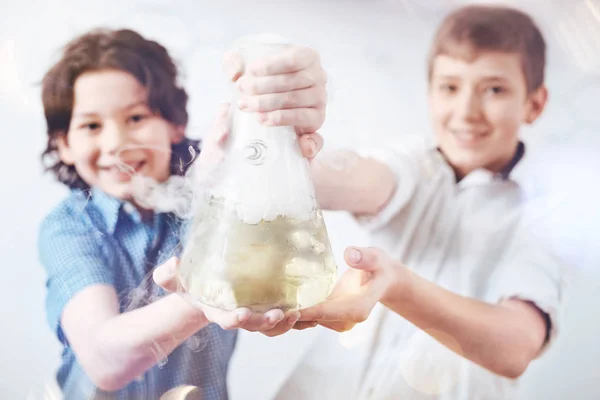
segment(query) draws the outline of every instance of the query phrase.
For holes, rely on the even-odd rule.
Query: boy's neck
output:
[[[492,172],[499,175],[504,180],[508,179],[510,174],[518,163],[523,157],[525,153],[525,144],[521,141],[519,141],[516,147],[512,157],[509,161],[499,168],[498,169],[490,170]],[[438,150],[445,160],[450,166],[454,172],[457,184],[465,177],[474,170],[461,171],[452,164],[444,154],[442,150],[438,146]]]

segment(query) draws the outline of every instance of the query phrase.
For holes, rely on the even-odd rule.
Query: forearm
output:
[[[396,184],[394,174],[385,164],[370,158],[363,158],[352,152],[339,152],[335,156],[314,159],[311,164],[311,173],[320,206],[325,210],[346,211],[356,214],[373,214],[380,210],[392,196]]]
[[[442,288],[407,270],[403,285],[396,287],[382,302],[389,308],[402,316],[418,327],[426,331],[443,344],[457,353],[491,371],[503,376],[515,378],[522,374],[531,360],[537,355],[545,337],[545,325],[543,320],[532,307],[521,304],[494,305],[458,295]]]
[[[118,390],[126,385],[163,359],[188,338],[209,323],[201,312],[176,294],[171,294],[151,304],[136,310],[118,315],[103,324],[96,337],[96,358],[97,366],[102,368],[102,389],[109,391]]]

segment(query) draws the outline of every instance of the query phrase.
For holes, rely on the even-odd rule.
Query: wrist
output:
[[[381,302],[383,305],[389,308],[396,309],[401,305],[405,305],[411,300],[414,284],[414,274],[405,266],[399,263],[393,267],[389,281],[391,281],[387,289],[382,297]]]

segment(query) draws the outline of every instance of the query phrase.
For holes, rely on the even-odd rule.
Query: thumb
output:
[[[347,265],[353,268],[368,271],[377,271],[382,269],[386,263],[391,262],[390,258],[383,250],[373,247],[349,247],[345,250],[344,257]]]
[[[208,141],[220,146],[224,143],[225,139],[228,135],[231,127],[231,104],[228,102],[224,102],[226,103],[221,104],[218,111],[216,116],[213,121],[209,134]]]
[[[175,256],[163,264],[159,266],[154,270],[153,275],[153,279],[156,284],[161,287],[165,290],[169,292],[178,292],[181,287],[178,275],[179,265],[179,261]]]
[[[245,68],[243,59],[239,53],[232,51],[228,51],[224,53],[222,60],[222,68],[228,79],[235,83],[239,77],[243,74]]]

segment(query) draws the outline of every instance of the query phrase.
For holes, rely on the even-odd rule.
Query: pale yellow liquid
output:
[[[241,222],[234,210],[223,202],[213,199],[196,218],[181,261],[180,273],[184,288],[195,299],[205,304],[227,310],[245,306],[260,313],[275,308],[289,310],[305,308],[325,300],[330,293],[337,277],[337,267],[332,252],[321,211],[316,209],[311,220],[304,221],[283,217],[279,217],[272,221],[262,221],[257,224],[246,224]]]

